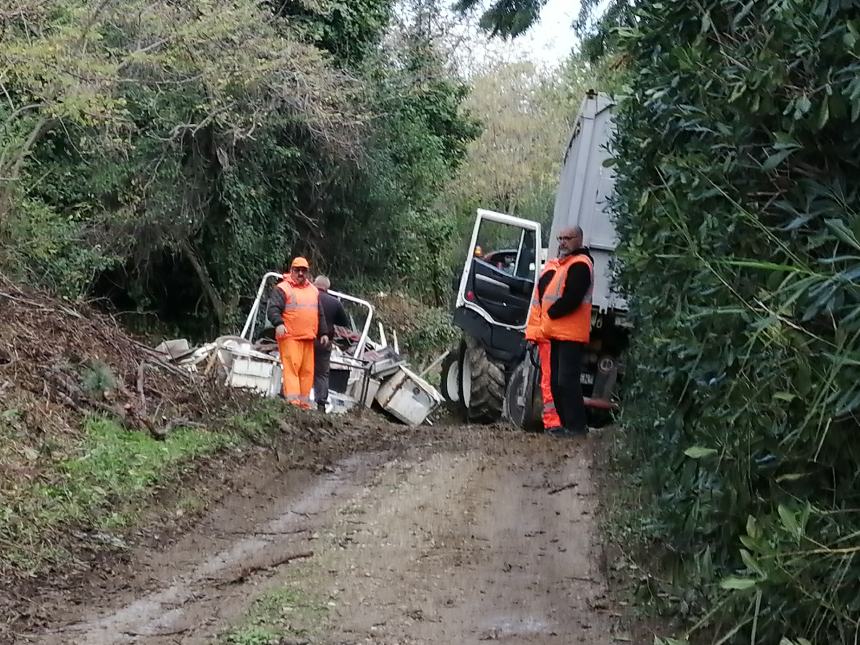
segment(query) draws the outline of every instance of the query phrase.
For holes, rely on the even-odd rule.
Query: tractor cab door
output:
[[[478,211],[458,288],[456,306],[472,310],[493,325],[519,330],[525,329],[533,291],[540,270],[541,228],[539,223],[509,215],[483,210]]]

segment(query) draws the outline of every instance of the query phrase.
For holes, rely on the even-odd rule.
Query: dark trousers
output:
[[[580,381],[584,350],[584,344],[579,342],[551,340],[551,387],[554,401],[562,426],[572,431],[583,432],[587,431],[586,414]]]
[[[318,405],[327,403],[329,392],[329,381],[331,349],[324,349],[315,346],[314,369],[314,379],[313,384],[315,401]]]

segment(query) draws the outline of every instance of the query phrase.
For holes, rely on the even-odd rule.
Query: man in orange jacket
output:
[[[276,327],[275,333],[283,369],[283,383],[282,392],[285,399],[293,405],[307,409],[311,407],[310,395],[314,377],[314,342],[318,337],[323,346],[328,344],[328,328],[317,289],[308,279],[309,263],[304,257],[297,257],[292,262],[290,270],[271,292],[266,318]]]
[[[585,349],[590,339],[593,281],[593,260],[589,252],[583,245],[583,233],[580,227],[564,228],[559,234],[559,263],[541,294],[541,332],[550,343],[551,385],[553,397],[561,422],[561,428],[549,434],[565,437],[583,435],[588,432],[585,408],[580,380]]]
[[[556,409],[551,386],[551,368],[550,342],[543,334],[541,327],[542,311],[541,300],[545,289],[558,266],[558,260],[553,258],[548,261],[541,274],[535,289],[527,322],[525,336],[526,340],[537,345],[541,369],[541,379],[540,383],[543,405],[543,425],[546,432],[555,431],[562,425]]]

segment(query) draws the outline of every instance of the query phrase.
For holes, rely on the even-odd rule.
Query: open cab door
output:
[[[541,227],[539,223],[505,214],[479,209],[468,248],[457,294],[456,307],[471,310],[491,325],[524,332],[534,288],[541,268]]]

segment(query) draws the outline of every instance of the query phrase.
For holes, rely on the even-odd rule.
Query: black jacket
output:
[[[275,327],[279,325],[283,324],[282,314],[286,305],[286,297],[283,291],[277,287],[273,287],[270,292],[266,313],[268,321]],[[330,331],[322,302],[322,296],[319,299],[319,322],[318,337],[330,335]]]
[[[325,318],[329,325],[331,333],[334,331],[334,326],[349,327],[350,325],[349,319],[343,306],[340,300],[325,291],[320,291],[320,302]]]
[[[552,320],[561,318],[573,312],[579,307],[591,286],[592,278],[587,266],[581,263],[577,263],[569,268],[563,290],[559,300],[552,304],[545,313]],[[540,279],[538,285],[539,296],[542,302],[545,291],[555,274],[555,270],[545,272]],[[581,248],[573,251],[572,256],[585,255],[590,259],[592,258],[587,248]]]

